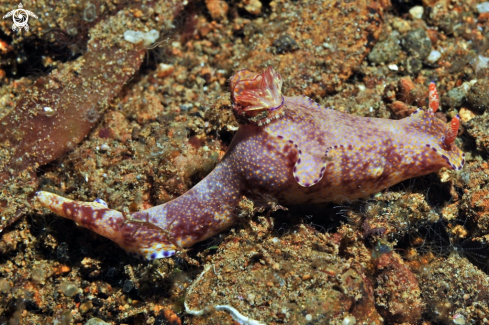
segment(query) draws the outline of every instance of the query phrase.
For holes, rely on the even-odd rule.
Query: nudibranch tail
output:
[[[225,158],[207,177],[186,193],[176,199],[143,211],[131,213],[123,213],[108,209],[104,201],[90,202],[75,201],[47,192],[41,191],[36,193],[37,200],[45,207],[59,215],[72,220],[78,224],[114,241],[127,251],[131,256],[149,260],[170,256],[182,248],[191,246],[197,242],[204,240],[229,227],[235,220],[235,211],[232,207],[236,206],[240,200],[241,180]]]
[[[46,191],[38,191],[36,195],[37,200],[46,208],[59,215],[74,221],[78,224],[114,241],[127,251],[129,255],[142,259],[152,259],[170,256],[174,254],[177,249],[178,244],[174,243],[168,238],[158,241],[154,240],[155,235],[164,237],[165,231],[149,221],[147,216],[139,212],[131,214],[125,214],[118,211],[109,209],[105,202],[98,199],[94,202],[83,202],[71,200]]]
[[[259,74],[253,73],[247,70],[241,70],[231,77],[230,82],[230,86],[234,109],[237,115],[246,117],[250,121],[260,125],[267,124],[272,120],[280,117],[284,114],[282,109],[284,102],[284,98],[281,91],[283,82],[281,77],[272,67],[268,67],[263,73]]]

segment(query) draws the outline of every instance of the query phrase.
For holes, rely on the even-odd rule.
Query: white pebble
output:
[[[49,117],[54,115],[56,113],[54,109],[50,107],[46,107],[48,106],[44,107],[43,108],[44,114]]]
[[[109,145],[104,143],[104,144],[101,145],[100,148],[101,151],[108,151],[110,150],[110,146]]]
[[[351,325],[356,324],[356,318],[353,316],[347,316],[343,319],[342,324],[343,325]]]
[[[453,316],[453,322],[454,324],[463,325],[466,323],[465,317],[464,316],[460,314],[457,314]]]
[[[144,46],[147,46],[153,43],[157,40],[159,36],[159,32],[157,30],[153,29],[148,32],[144,32],[128,30],[124,32],[124,39],[129,42],[135,44],[141,43],[142,41]]]
[[[312,321],[313,318],[312,315],[308,314],[305,316],[306,321]]]
[[[399,69],[397,65],[395,64],[390,64],[389,63],[388,68],[393,71],[398,71]]]
[[[489,12],[489,2],[483,2],[481,3],[476,5],[477,9],[479,13],[485,13]]]
[[[409,13],[411,17],[411,19],[415,20],[419,19],[423,19],[422,18],[424,12],[424,8],[421,6],[413,6],[409,11]]]
[[[429,55],[427,59],[427,60],[429,63],[433,63],[437,62],[440,58],[441,57],[441,53],[440,52],[436,50],[432,50]]]

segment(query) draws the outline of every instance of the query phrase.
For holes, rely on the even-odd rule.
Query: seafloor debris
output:
[[[307,324],[316,324],[340,322],[353,318],[358,322],[366,322],[370,324],[381,324],[382,320],[375,307],[372,283],[367,276],[367,265],[371,261],[369,252],[350,228],[344,227],[336,234],[321,234],[314,230],[305,226],[301,226],[291,234],[278,238],[267,235],[262,238],[256,235],[269,226],[263,217],[262,222],[236,236],[229,236],[188,292],[185,305],[187,310],[198,317],[191,323],[200,324],[199,319],[204,316],[207,322],[226,323],[230,321],[228,313],[236,320],[247,319],[252,324],[270,323]]]
[[[376,268],[375,287],[376,306],[386,321],[392,323],[405,323],[416,324],[421,319],[421,315],[424,309],[424,304],[420,296],[420,290],[416,277],[407,264],[402,259],[400,255],[393,251],[387,245],[383,244],[379,241],[373,252],[374,262]]]
[[[124,84],[138,70],[144,56],[146,44],[132,45],[121,37],[127,29],[127,11],[123,11],[101,22],[92,29],[86,53],[74,61],[60,65],[47,76],[39,78],[32,88],[27,89],[13,110],[1,120],[0,139],[0,216],[0,230],[29,211],[29,197],[36,187],[35,175],[37,168],[57,158],[64,153],[74,148],[88,133],[97,122],[113,97],[118,94]],[[150,29],[138,20],[132,22],[131,28]],[[173,2],[167,1],[158,6],[171,6]],[[169,12],[176,14],[178,6]],[[160,25],[154,20],[153,26]]]
[[[481,324],[487,322],[487,318],[489,314],[489,279],[487,275],[477,268],[465,258],[461,257],[455,251],[446,259],[437,259],[420,270],[418,277],[421,291],[421,295],[426,304],[429,318],[436,322],[461,324],[462,316],[468,324],[476,323]],[[459,323],[454,321],[458,319]]]
[[[338,3],[326,0],[313,0],[302,3],[293,3],[278,1],[274,1],[269,5],[273,6],[275,18],[279,19],[280,23],[272,25],[260,23],[246,26],[243,31],[247,37],[244,42],[254,45],[248,56],[246,69],[260,71],[265,63],[272,65],[286,77],[285,83],[289,89],[290,94],[302,94],[318,99],[330,92],[340,90],[341,86],[368,54],[378,38],[382,27],[384,10],[391,4],[387,1],[374,2],[368,1],[342,2]],[[278,46],[278,40],[288,34],[291,39],[288,43],[295,43],[286,47]],[[342,62],[341,66],[333,62]]]

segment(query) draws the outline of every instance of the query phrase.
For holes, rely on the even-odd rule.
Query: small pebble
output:
[[[466,321],[464,316],[460,314],[458,314],[453,316],[453,323],[456,324],[462,325],[466,324]]]
[[[386,40],[382,41],[376,43],[367,58],[373,63],[380,64],[382,63],[387,64],[394,61],[399,58],[399,53],[400,55],[401,48],[398,36],[400,34],[394,31]]]
[[[11,288],[11,286],[9,282],[5,279],[0,279],[0,292],[5,293],[9,292]]]
[[[71,282],[67,281],[60,283],[59,288],[60,290],[65,296],[70,297],[71,297],[81,292],[81,289],[75,284]]]
[[[98,318],[92,318],[88,320],[84,325],[110,325],[110,323],[108,323]]]
[[[126,280],[124,283],[123,288],[123,292],[125,293],[129,293],[134,287],[134,285],[132,281],[130,280]]]
[[[259,0],[249,0],[248,2],[247,0],[245,7],[244,5],[245,10],[249,12],[250,14],[257,15],[261,14],[262,4]]]
[[[157,40],[159,36],[159,32],[158,31],[153,29],[148,32],[142,32],[138,31],[128,30],[124,32],[124,39],[129,42],[135,44],[142,42],[144,46],[147,46],[153,43]]]
[[[406,52],[410,55],[418,58],[421,60],[425,60],[428,56],[432,50],[432,43],[425,29],[419,28],[410,31],[406,35],[402,40],[401,44]]]
[[[161,63],[158,65],[157,72],[156,70],[157,77],[162,78],[166,77],[173,73],[174,69],[174,66],[169,64]]]
[[[46,106],[47,107],[43,107],[44,115],[49,116],[47,117],[53,116],[56,112],[53,108]]]
[[[472,108],[483,111],[489,108],[489,79],[478,79],[476,83],[474,83],[468,92],[467,99]]]
[[[353,316],[347,316],[343,319],[342,324],[343,325],[351,325],[356,324],[356,318]]]
[[[109,145],[104,143],[104,145],[103,143],[100,147],[100,151],[108,151],[110,150],[110,146]]]
[[[282,54],[284,53],[293,51],[299,48],[297,43],[296,42],[290,35],[286,34],[283,34],[277,38],[273,43],[273,45],[277,54]]]
[[[413,6],[409,11],[409,13],[411,17],[411,19],[415,20],[419,19],[423,19],[422,18],[424,12],[424,8],[421,6]]]
[[[432,50],[429,55],[428,54],[427,61],[430,63],[434,63],[438,61],[441,57],[441,53],[440,52],[436,50]]]
[[[466,108],[462,107],[461,109],[460,107],[459,113],[461,120],[465,123],[466,123],[476,116],[472,111]]]
[[[93,307],[93,305],[91,301],[87,301],[80,304],[79,310],[81,314],[85,314],[90,311]]]
[[[480,14],[489,12],[489,2],[484,2],[476,5],[477,9]]]

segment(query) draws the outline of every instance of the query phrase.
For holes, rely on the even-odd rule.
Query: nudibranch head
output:
[[[284,99],[281,90],[283,81],[281,77],[270,65],[265,71],[260,74],[255,73],[248,70],[240,70],[231,77],[230,82],[231,93],[233,104],[233,108],[236,115],[244,118],[248,121],[261,126],[268,123],[274,119],[278,118],[284,115]]]

